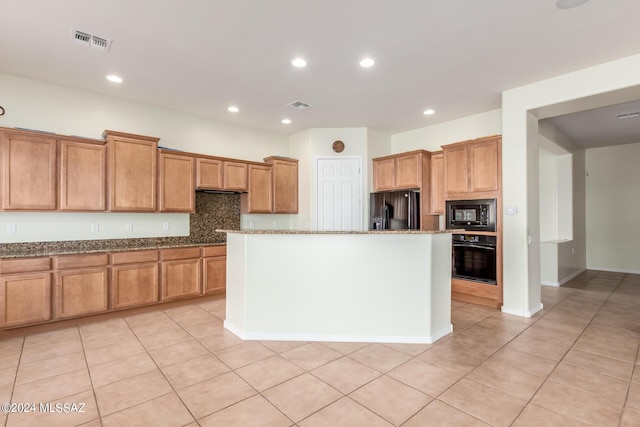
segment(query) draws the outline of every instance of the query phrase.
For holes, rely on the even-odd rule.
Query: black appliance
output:
[[[420,193],[416,191],[408,190],[406,191],[392,191],[375,193],[371,193],[370,198],[370,230],[420,229]]]
[[[446,229],[463,229],[469,231],[481,231],[496,232],[496,199],[479,199],[475,200],[446,200]]]
[[[452,278],[474,281],[494,285],[496,284],[496,254],[497,240],[496,236],[461,234],[452,234]]]

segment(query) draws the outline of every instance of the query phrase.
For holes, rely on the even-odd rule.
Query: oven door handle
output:
[[[465,247],[481,249],[492,251],[494,251],[497,249],[496,248],[492,246],[488,246],[469,244],[458,244],[454,243],[453,246],[456,247],[460,247],[464,248]]]

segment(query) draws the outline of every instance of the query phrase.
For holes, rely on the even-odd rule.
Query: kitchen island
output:
[[[451,332],[451,233],[442,231],[409,231],[331,232],[259,230],[217,230],[227,232],[227,283],[225,328],[243,339],[254,340],[340,341],[357,342],[432,343]]]

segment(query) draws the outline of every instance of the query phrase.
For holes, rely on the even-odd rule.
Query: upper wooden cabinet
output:
[[[104,143],[90,143],[82,141],[63,140],[60,143],[60,166],[59,187],[60,191],[59,204],[59,209],[66,211],[104,211],[106,206],[106,147]]]
[[[2,155],[1,167],[2,171],[2,198],[2,210],[56,210],[56,189],[57,141],[54,136],[40,135],[33,132],[6,130],[1,130],[0,135],[0,151]]]
[[[224,171],[224,190],[241,192],[248,191],[249,187],[249,172],[248,165],[242,162],[224,161],[223,165]]]
[[[248,188],[248,168],[246,163],[239,161],[234,161],[222,158],[196,157],[196,188],[204,190],[218,190],[242,192],[246,192]]]
[[[241,195],[241,213],[271,213],[273,209],[273,186],[272,182],[273,178],[272,170],[272,166],[267,164],[248,164],[249,185],[248,192]]]
[[[175,154],[168,152],[161,151],[158,156],[159,160],[159,177],[158,181],[159,195],[159,210],[162,212],[195,212],[195,185],[194,181],[195,167],[195,160],[192,156]]]
[[[438,152],[431,153],[431,178],[430,182],[431,186],[431,214],[444,214],[445,205],[444,186],[444,159],[442,151]]]
[[[447,198],[464,198],[469,197],[468,193],[475,193],[473,197],[497,197],[494,193],[500,191],[501,169],[501,136],[493,136],[484,138],[443,146],[444,168],[444,189]]]
[[[158,138],[148,137],[117,132],[106,130],[103,135],[106,136],[109,160],[108,175],[109,194],[108,201],[108,210],[113,211],[127,211],[150,212],[156,210],[156,190],[157,146]]]
[[[267,163],[272,165],[273,180],[272,178],[273,189],[272,191],[273,197],[273,213],[298,213],[298,160],[278,157],[269,157],[264,159]]]
[[[417,188],[423,191],[428,184],[430,176],[430,153],[424,150],[415,151],[377,158],[373,159],[373,179],[374,191],[382,191],[404,189],[412,189]]]

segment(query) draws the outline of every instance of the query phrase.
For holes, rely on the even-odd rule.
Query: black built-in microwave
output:
[[[463,229],[469,231],[483,231],[496,232],[496,199],[477,199],[475,200],[450,200],[446,201],[446,229]]]

